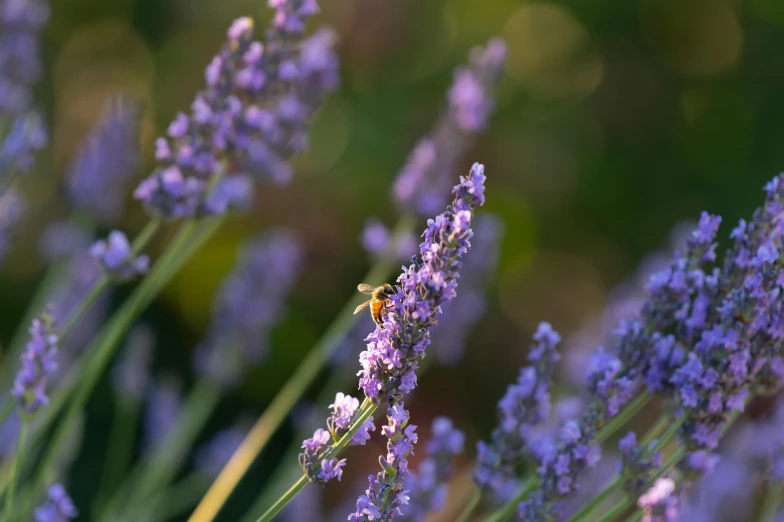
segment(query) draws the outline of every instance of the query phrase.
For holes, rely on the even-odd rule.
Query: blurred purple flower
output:
[[[465,256],[460,281],[460,298],[444,312],[437,325],[431,330],[431,351],[438,363],[450,365],[456,364],[462,359],[469,332],[482,317],[486,307],[484,292],[496,268],[499,256],[500,244],[503,234],[503,225],[500,219],[494,215],[485,213],[476,218],[474,226],[475,239],[472,243],[472,251]]]
[[[448,198],[448,190],[454,178],[454,171],[457,163],[472,143],[474,135],[484,130],[494,106],[492,91],[500,77],[506,52],[505,44],[498,38],[489,42],[485,48],[476,48],[471,51],[468,67],[459,67],[455,72],[455,81],[449,91],[447,107],[429,134],[417,143],[399,174],[393,186],[393,197],[401,206],[412,209],[425,216],[433,215],[445,206]]]
[[[13,384],[12,394],[18,402],[21,409],[30,414],[34,413],[39,407],[48,404],[47,387],[50,376],[57,368],[57,347],[58,339],[53,321],[49,311],[45,311],[40,318],[35,318],[29,331],[31,338],[21,358],[22,364]]]
[[[10,239],[14,227],[21,221],[23,209],[22,201],[16,191],[8,191],[4,194],[0,190],[0,267],[3,261],[10,249]]]
[[[195,464],[197,469],[211,479],[217,477],[237,449],[239,448],[250,428],[249,423],[243,421],[238,425],[224,429],[218,432],[205,444],[197,450],[195,457]]]
[[[99,121],[85,141],[71,169],[68,181],[68,192],[71,199],[77,207],[91,214],[93,218],[102,223],[111,224],[123,216],[128,184],[141,165],[140,150],[140,131],[141,107],[137,101],[128,97],[116,97],[109,103]]]
[[[140,325],[135,327],[130,331],[123,355],[116,364],[111,377],[114,390],[120,396],[137,402],[141,400],[146,392],[150,377],[149,373],[155,342],[155,337],[151,328],[145,325]]]
[[[93,244],[90,250],[90,254],[99,261],[106,272],[111,278],[121,281],[125,281],[146,273],[149,266],[149,257],[145,255],[135,255],[125,233],[115,230],[109,233],[108,240],[100,240]]]
[[[409,506],[399,520],[415,522],[423,522],[428,515],[440,512],[445,507],[448,491],[448,482],[454,474],[454,458],[463,453],[464,448],[465,436],[463,432],[454,428],[451,420],[445,417],[439,417],[433,420],[432,429],[432,437],[426,445],[427,456],[420,464],[416,473],[412,473],[405,484],[410,493]]]
[[[307,148],[307,121],[326,94],[336,88],[338,83],[337,60],[332,51],[336,35],[324,28],[307,39],[302,38],[304,20],[319,11],[314,0],[270,0],[269,5],[275,9],[275,16],[264,37],[264,43],[253,41],[254,31],[253,22],[248,18],[237,19],[228,30],[228,41],[205,70],[207,89],[198,94],[191,107],[190,116],[180,112],[168,129],[169,139],[158,138],[156,156],[160,166],[139,185],[134,194],[152,215],[163,218],[191,217],[201,214],[221,214],[230,209],[246,207],[252,196],[251,178],[269,179],[279,183],[286,183],[292,176],[291,168],[286,161],[291,155],[302,152]],[[205,200],[205,195],[211,184],[217,185]]]
[[[55,221],[46,227],[39,240],[39,252],[44,261],[51,262],[58,261],[76,254],[80,252],[88,250],[91,243],[91,237],[82,227],[71,221]]]
[[[360,242],[364,249],[370,254],[377,257],[385,253],[392,238],[390,230],[377,218],[371,218],[366,221],[360,238]],[[396,242],[394,256],[400,260],[408,260],[417,249],[417,242],[415,236],[410,233],[398,238]]]
[[[200,373],[226,386],[236,386],[242,372],[248,367],[259,363],[266,358],[269,348],[269,337],[272,327],[281,320],[285,312],[284,302],[299,271],[302,255],[301,248],[293,235],[284,231],[277,231],[255,238],[245,245],[233,270],[225,280],[216,298],[213,309],[213,321],[206,340],[196,348],[194,364]]]
[[[46,144],[47,138],[41,116],[32,107],[32,86],[40,79],[42,72],[40,53],[39,35],[49,16],[50,9],[47,2],[40,0],[0,0],[0,120],[7,125],[8,131],[5,135],[0,137],[0,197],[9,184],[9,176],[12,170],[27,171],[32,168],[32,154]]]
[[[48,500],[43,506],[35,509],[34,516],[35,522],[67,522],[73,519],[78,515],[78,511],[62,485],[58,483],[51,485],[48,491]]]
[[[653,473],[661,466],[662,453],[657,451],[650,455],[656,441],[652,441],[647,448],[638,443],[635,432],[631,431],[618,442],[622,458],[620,465],[620,472],[623,479],[623,485],[626,492],[636,496],[641,494],[649,483]]]
[[[147,450],[152,449],[166,437],[173,427],[182,409],[182,397],[177,384],[173,381],[168,379],[152,385],[148,391],[144,416],[144,445]]]

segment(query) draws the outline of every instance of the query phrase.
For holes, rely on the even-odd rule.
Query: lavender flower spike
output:
[[[35,509],[34,516],[35,522],[67,522],[73,519],[78,515],[78,511],[62,485],[57,483],[49,487],[47,503],[41,507]]]
[[[495,106],[492,91],[501,74],[506,52],[505,43],[500,39],[493,39],[483,48],[476,48],[471,51],[469,65],[458,68],[455,72],[454,82],[448,93],[448,104],[430,134],[419,141],[411,153],[393,185],[393,198],[403,207],[412,209],[422,215],[429,216],[439,212],[446,203],[448,189],[452,184],[456,164],[471,145],[476,135],[483,131]]]
[[[99,240],[92,246],[90,251],[91,255],[99,261],[109,276],[117,280],[124,281],[146,273],[149,266],[149,258],[145,255],[136,256],[133,252],[130,244],[125,234],[115,230],[110,233],[107,240]]]
[[[285,313],[284,302],[293,285],[301,264],[302,253],[300,245],[292,234],[284,231],[277,231],[255,238],[245,245],[233,270],[223,283],[214,304],[213,321],[206,339],[196,348],[194,364],[199,373],[226,387],[237,386],[244,369],[263,361],[268,352],[270,332],[273,326],[281,320]]]
[[[367,350],[361,354],[360,386],[368,398],[375,403],[395,404],[416,386],[416,371],[429,343],[429,330],[434,324],[443,304],[455,297],[462,256],[469,250],[472,233],[473,210],[484,203],[484,166],[475,163],[466,179],[461,176],[461,183],[453,188],[454,198],[452,206],[434,220],[429,220],[420,249],[422,264],[411,264],[397,280],[401,285],[390,299],[394,306],[384,317],[383,328],[379,327],[367,338]]]
[[[34,319],[30,329],[31,339],[21,359],[22,365],[13,384],[12,394],[17,400],[21,409],[30,414],[34,413],[39,407],[47,404],[46,387],[51,375],[57,368],[56,356],[58,339],[51,316],[46,310],[40,318]]]
[[[389,521],[402,514],[402,507],[409,504],[409,491],[405,489],[407,480],[410,476],[408,469],[408,457],[413,454],[413,447],[417,441],[416,426],[408,424],[409,414],[402,403],[391,407],[388,411],[388,424],[381,429],[388,440],[386,457],[381,457],[380,462],[382,469],[375,477],[369,476],[370,485],[364,494],[357,499],[356,511],[348,516],[349,522],[362,522],[369,520]]]
[[[269,4],[276,12],[272,24],[265,34],[263,43],[254,40],[253,22],[248,18],[237,19],[228,30],[228,41],[205,70],[207,88],[196,96],[189,115],[180,113],[168,129],[169,138],[158,138],[156,156],[160,166],[135,190],[134,197],[143,201],[148,212],[157,217],[173,219],[208,214],[222,214],[229,210],[245,208],[252,197],[252,178],[258,178],[283,183],[291,178],[291,168],[285,161],[292,155],[304,151],[307,146],[307,121],[325,95],[337,87],[337,61],[333,54],[334,34],[325,30],[303,40],[304,20],[319,10],[314,0],[270,0]]]
[[[76,206],[88,212],[101,223],[114,223],[123,215],[127,185],[141,165],[139,135],[140,117],[141,109],[137,101],[128,97],[118,97],[111,100],[98,123],[87,138],[71,170],[67,185],[69,196]]]
[[[534,343],[529,350],[528,357],[530,365],[522,368],[517,382],[509,387],[498,405],[500,425],[492,432],[491,443],[479,442],[477,446],[478,460],[474,478],[478,485],[491,491],[497,498],[505,500],[513,491],[516,483],[515,466],[523,456],[531,456],[537,448],[533,446],[537,442],[535,428],[548,418],[550,406],[550,389],[556,362],[561,358],[555,349],[561,337],[554,331],[549,323],[542,322],[533,337]]]

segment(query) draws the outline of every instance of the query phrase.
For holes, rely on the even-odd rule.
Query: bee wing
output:
[[[362,310],[370,304],[372,300],[368,300],[356,307],[354,314],[356,314]]]
[[[369,284],[363,283],[359,284],[357,288],[361,293],[369,295],[372,294],[375,288]]]

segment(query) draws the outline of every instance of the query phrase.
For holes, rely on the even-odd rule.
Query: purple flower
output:
[[[62,485],[58,483],[51,485],[48,491],[48,498],[46,504],[35,509],[34,514],[34,518],[35,522],[67,522],[73,519],[78,515],[78,511]]]
[[[47,384],[52,374],[58,368],[56,363],[58,337],[55,333],[55,328],[49,311],[45,311],[40,318],[34,319],[29,331],[31,338],[21,358],[22,364],[13,384],[12,394],[18,402],[21,409],[31,415],[41,406],[48,404],[48,397],[46,393]]]
[[[355,512],[348,516],[348,520],[360,522],[366,519],[375,520],[390,520],[403,514],[403,510],[410,502],[408,486],[407,482],[411,475],[408,468],[408,458],[413,452],[413,447],[417,441],[416,426],[408,425],[409,415],[401,402],[388,408],[387,412],[388,424],[381,429],[387,439],[387,455],[379,458],[382,469],[376,476],[369,476],[370,485],[363,495],[358,498]]]
[[[107,240],[100,240],[93,244],[90,250],[91,255],[99,261],[109,276],[117,280],[124,281],[146,273],[149,266],[149,257],[145,255],[135,255],[125,234],[114,229],[109,235]]]
[[[139,145],[140,107],[136,101],[128,98],[118,97],[110,102],[100,120],[85,141],[71,170],[68,182],[68,191],[71,199],[77,207],[88,212],[101,223],[114,223],[123,215],[128,183],[136,173],[141,164]]]
[[[339,441],[351,428],[354,417],[358,415],[360,405],[358,399],[342,393],[337,393],[335,400],[330,406],[331,414],[327,421],[328,431],[321,429],[317,429],[312,437],[303,441],[302,446],[304,452],[299,455],[299,463],[312,482],[324,483],[333,478],[340,479],[346,460],[326,459],[326,455],[332,448],[331,441]],[[367,420],[352,437],[349,442],[350,445],[364,445],[370,437],[370,432],[376,430],[372,418]],[[320,469],[316,472],[317,464]]]
[[[197,347],[194,364],[200,373],[227,387],[235,386],[245,369],[264,360],[268,352],[270,331],[285,315],[284,302],[299,272],[302,255],[301,249],[296,239],[290,233],[279,231],[267,233],[250,241],[244,246],[234,269],[224,281],[214,303],[213,318],[206,340]]]
[[[394,198],[401,206],[412,209],[423,215],[431,215],[439,211],[447,201],[448,188],[452,184],[455,166],[473,141],[474,136],[485,129],[488,119],[494,108],[492,91],[500,76],[505,56],[505,44],[499,39],[494,39],[484,48],[472,49],[468,67],[459,67],[455,72],[455,81],[448,94],[448,106],[429,134],[418,142],[398,175],[392,189]]]
[[[467,336],[476,323],[482,318],[486,307],[484,292],[488,285],[497,265],[503,231],[501,219],[494,215],[484,213],[477,217],[473,227],[475,235],[472,244],[472,251],[466,255],[460,280],[460,297],[444,312],[431,333],[432,343],[431,351],[440,364],[456,365],[462,358]]]
[[[443,509],[447,500],[448,484],[454,473],[454,460],[456,456],[462,454],[463,450],[465,437],[463,432],[454,428],[451,420],[445,417],[438,417],[433,421],[431,438],[426,445],[427,456],[420,464],[417,472],[411,474],[405,483],[410,495],[409,506],[399,520],[415,522],[423,522],[429,514],[437,513]]]
[[[214,435],[211,440],[198,449],[195,456],[195,464],[197,469],[207,476],[215,479],[235,452],[240,446],[249,430],[249,426],[244,424],[221,430]]]
[[[36,111],[31,109],[25,113],[16,116],[7,132],[0,143],[0,196],[7,191],[14,171],[29,172],[34,167],[34,154],[44,148],[48,142],[48,137],[42,116]],[[0,84],[0,92],[5,87]]]
[[[481,442],[477,449],[477,463],[474,478],[480,487],[489,489],[496,497],[503,497],[509,484],[515,480],[515,472],[514,468],[521,458],[532,455],[536,427],[547,419],[550,407],[550,389],[555,366],[560,357],[555,348],[561,337],[554,331],[549,323],[542,322],[533,337],[534,343],[529,350],[528,358],[531,365],[521,369],[517,382],[509,387],[498,405],[500,425],[494,430],[489,444]]]
[[[442,305],[455,297],[462,256],[468,251],[473,233],[470,227],[474,209],[484,203],[484,167],[475,163],[467,179],[461,177],[461,183],[454,188],[454,200],[452,206],[434,220],[428,220],[428,228],[423,234],[424,240],[420,246],[421,264],[415,263],[406,268],[398,280],[400,284],[396,294],[389,299],[394,306],[384,317],[384,323],[367,337],[367,350],[361,354],[360,386],[372,402],[394,404],[415,387],[418,362],[425,357],[425,349],[429,343],[429,329],[433,326]]]
[[[118,395],[138,402],[144,396],[149,380],[149,369],[153,353],[155,338],[151,329],[147,326],[137,326],[130,332],[123,357],[117,363],[112,374],[112,384]]]
[[[335,36],[331,31],[321,30],[306,40],[302,38],[304,20],[318,11],[315,0],[275,0],[269,4],[275,9],[275,16],[262,42],[254,41],[254,23],[248,18],[237,19],[228,30],[228,41],[205,70],[206,89],[197,95],[189,114],[180,113],[168,129],[169,138],[159,138],[156,147],[159,167],[139,185],[134,194],[152,215],[169,219],[224,213],[229,210],[246,208],[252,196],[252,178],[260,178],[283,184],[291,178],[291,168],[286,161],[292,155],[307,149],[307,121],[325,95],[337,87],[337,60],[332,52]],[[205,194],[213,183],[215,189],[209,194]]]
[[[675,492],[675,484],[673,480],[669,478],[659,478],[655,483],[647,492],[640,496],[637,503],[639,507],[643,509],[642,522],[674,522],[678,519],[677,498],[673,493]]]

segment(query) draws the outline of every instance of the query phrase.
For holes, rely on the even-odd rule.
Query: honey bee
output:
[[[358,285],[357,289],[364,294],[371,295],[370,299],[361,304],[355,309],[354,314],[356,314],[369,305],[371,314],[373,321],[383,329],[383,325],[382,316],[386,313],[386,309],[390,308],[388,298],[395,294],[395,289],[391,285],[386,284],[376,287],[363,283]]]

